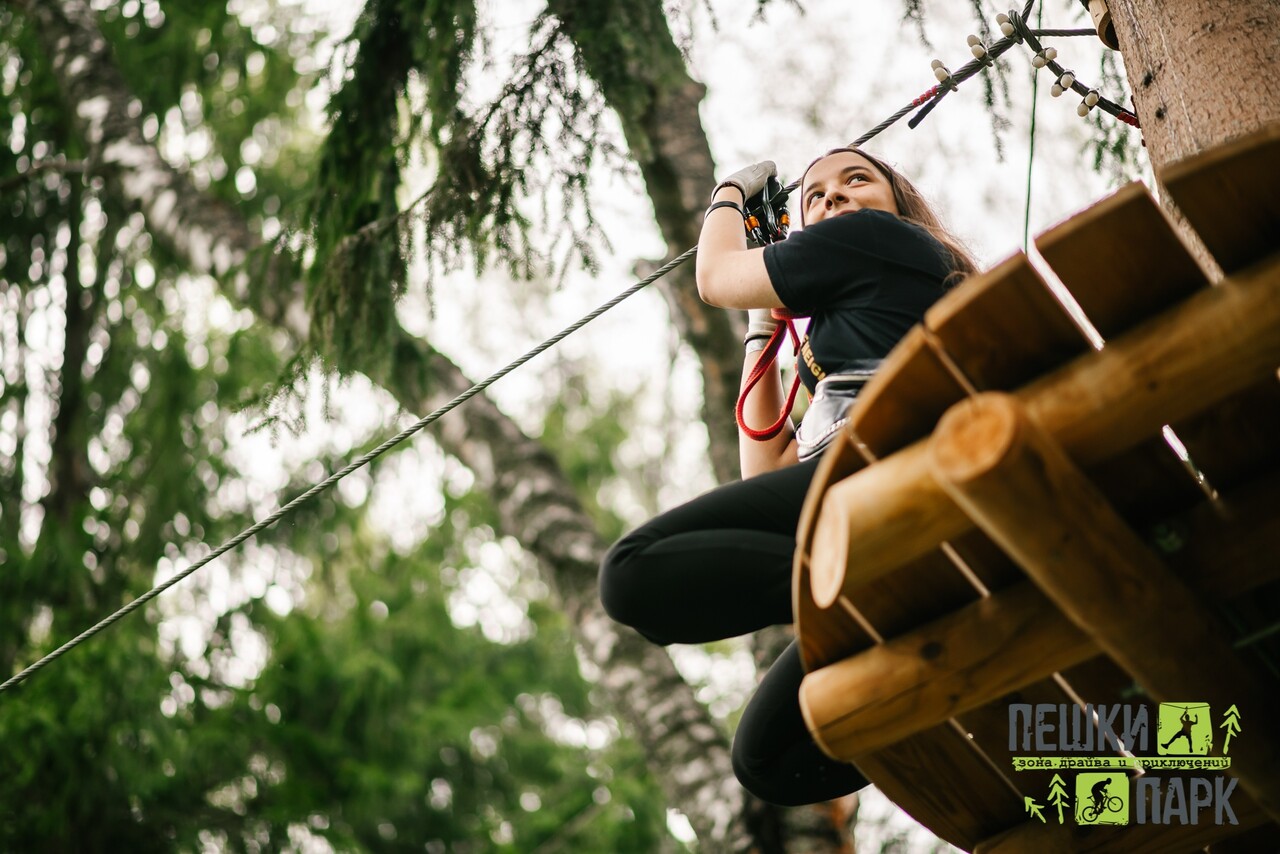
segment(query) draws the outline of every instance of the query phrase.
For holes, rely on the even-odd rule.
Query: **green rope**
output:
[[[1036,124],[1038,100],[1038,69],[1032,68],[1032,100],[1030,120],[1029,148],[1025,197],[1023,251],[1027,253],[1029,246],[1030,212],[1031,208],[1033,167],[1035,152]],[[1043,3],[1037,8],[1037,28],[1042,27],[1043,17]]]

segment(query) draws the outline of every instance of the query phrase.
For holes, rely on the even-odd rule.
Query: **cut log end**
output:
[[[985,393],[953,406],[940,421],[931,443],[931,463],[934,475],[939,481],[962,484],[989,474],[1010,458],[1023,441],[1023,415],[1015,400],[1009,395],[998,393]]]
[[[834,501],[822,507],[813,536],[810,554],[810,578],[812,597],[817,606],[824,609],[831,607],[838,599],[843,587],[845,559],[849,549],[849,526],[838,521],[824,518],[834,513],[841,517],[845,512],[844,506]]]

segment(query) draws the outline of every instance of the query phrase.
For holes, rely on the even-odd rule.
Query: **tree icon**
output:
[[[1231,738],[1241,732],[1239,721],[1240,713],[1234,704],[1228,708],[1224,714],[1224,720],[1219,726],[1227,732],[1223,744],[1223,755],[1229,754],[1229,746]]]
[[[1048,798],[1048,802],[1057,807],[1059,825],[1063,823],[1063,810],[1064,806],[1069,800],[1065,784],[1059,773],[1054,775],[1051,781],[1050,793]]]

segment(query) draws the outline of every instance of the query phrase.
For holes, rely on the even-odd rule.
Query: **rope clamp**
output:
[[[931,64],[933,70],[936,78],[943,88],[954,91],[959,87],[952,74],[940,60],[934,59]]]
[[[1051,62],[1055,60],[1058,54],[1056,49],[1052,47],[1045,47],[1036,53],[1032,58],[1031,63],[1034,68],[1039,69],[1045,67]]]
[[[1054,97],[1059,97],[1066,91],[1071,89],[1075,82],[1075,76],[1073,72],[1068,70],[1063,72],[1054,83],[1051,88],[1051,95]]]
[[[1086,117],[1091,110],[1098,104],[1100,97],[1098,91],[1091,88],[1085,96],[1081,103],[1077,108],[1077,113],[1081,118]]]
[[[979,62],[988,67],[994,66],[994,60],[990,55],[988,49],[979,36],[975,34],[970,34],[967,38],[967,42],[970,48],[971,53]]]
[[[782,186],[776,177],[770,177],[761,191],[744,202],[744,226],[748,236],[758,247],[777,242],[786,238],[789,232],[789,215],[786,203],[789,193]]]

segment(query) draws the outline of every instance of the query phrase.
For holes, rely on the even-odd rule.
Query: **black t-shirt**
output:
[[[764,249],[764,262],[773,287],[788,310],[811,318],[799,361],[800,378],[810,392],[822,377],[852,369],[859,360],[883,358],[944,292],[943,283],[950,271],[950,253],[926,230],[883,211],[866,209],[813,224]]]

